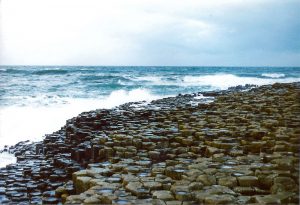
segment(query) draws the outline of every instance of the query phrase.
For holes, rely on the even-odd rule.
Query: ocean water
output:
[[[54,132],[64,125],[66,120],[75,116],[82,112],[100,108],[111,108],[127,102],[138,101],[144,100],[148,101],[169,96],[174,96],[180,93],[189,93],[201,91],[221,90],[233,86],[249,84],[263,85],[278,82],[293,82],[300,81],[300,67],[248,67],[113,67],[95,66],[91,67],[87,66],[0,66],[0,150],[6,145],[13,145],[20,141],[26,140],[37,141],[42,139],[44,135]],[[9,156],[1,154],[0,159],[0,163],[8,160]]]

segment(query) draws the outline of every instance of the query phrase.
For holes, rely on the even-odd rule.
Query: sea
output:
[[[0,151],[6,145],[13,145],[20,141],[41,141],[44,136],[60,129],[65,124],[66,120],[76,116],[82,112],[102,108],[112,108],[127,102],[144,101],[149,102],[156,99],[188,93],[203,91],[223,90],[233,86],[250,84],[261,85],[272,84],[277,82],[284,83],[300,81],[300,67],[190,67],[174,66],[170,67],[160,66],[114,66],[110,67],[104,66],[0,66]],[[15,158],[10,154],[5,152],[0,154],[0,167],[15,162]]]

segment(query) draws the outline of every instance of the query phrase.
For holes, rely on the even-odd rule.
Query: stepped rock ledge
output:
[[[21,142],[7,150],[14,153],[18,162],[0,169],[0,204],[113,204],[117,205],[128,204],[184,205],[197,204],[299,204],[299,164],[300,110],[300,82],[296,83],[267,85],[259,87],[237,87],[223,91],[195,93],[160,99],[147,104],[143,103],[128,103],[112,109],[101,109],[83,113],[67,121],[66,125],[58,131],[46,136],[43,141],[34,143]]]

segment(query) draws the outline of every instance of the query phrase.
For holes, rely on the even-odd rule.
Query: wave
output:
[[[16,69],[12,68],[3,68],[5,69],[1,68],[1,72],[11,74],[17,74],[24,73],[25,74],[29,72],[28,70],[24,69],[19,69],[21,68]]]
[[[146,89],[134,89],[130,91],[122,90],[113,91],[109,96],[100,102],[101,109],[102,108],[110,108],[129,102],[148,101],[148,102],[157,99],[161,98],[164,96],[154,95],[148,90]]]
[[[260,76],[271,78],[281,78],[285,77],[285,74],[279,73],[264,73]]]
[[[42,140],[43,135],[48,134],[60,129],[66,122],[66,120],[78,115],[83,112],[103,108],[109,109],[128,102],[147,101],[147,102],[164,97],[163,96],[153,95],[149,90],[143,89],[134,89],[132,90],[117,90],[110,93],[110,95],[92,99],[90,98],[83,98],[53,97],[58,102],[54,103],[51,98],[43,97],[40,100],[44,103],[42,104],[32,104],[32,101],[39,100],[39,99],[27,99],[23,106],[17,105],[6,107],[0,107],[0,149],[2,149],[4,145],[13,145],[20,141],[24,141],[26,140],[37,141]],[[18,126],[18,130],[14,128]]]
[[[60,104],[64,104],[68,103],[67,97],[56,95],[38,94],[40,95],[21,96],[12,96],[2,97],[2,102],[0,104],[2,106],[6,106],[12,103],[14,104],[14,106],[22,107],[31,106],[31,107],[46,106]]]
[[[141,85],[173,85],[177,84],[175,82],[165,78],[157,76],[124,76],[119,78],[117,82],[118,84],[126,86]]]
[[[171,86],[178,85],[178,82],[180,82],[180,76],[171,76],[173,77],[167,76],[162,77],[158,76],[138,76],[136,77],[127,77],[129,81],[124,81],[122,80],[118,82],[123,85],[130,85],[134,84],[147,85],[160,85]]]
[[[217,89],[228,89],[229,87],[248,84],[263,85],[267,84],[291,82],[300,81],[300,78],[292,77],[288,78],[284,78],[285,74],[280,73],[276,73],[262,74],[263,77],[267,77],[269,78],[256,77],[252,77],[238,76],[233,74],[229,74],[219,73],[220,74],[204,75],[198,75],[200,76],[191,75],[179,76],[181,75],[171,77],[167,76],[163,77],[157,76],[147,76],[133,77],[129,77],[127,81],[124,79],[119,79],[118,84],[127,86],[130,85],[135,85],[137,84],[147,86],[154,86],[158,85],[167,86],[195,87],[210,88],[210,90]]]
[[[136,85],[136,83],[131,81],[126,80],[126,81],[120,79],[116,82],[120,85],[123,86],[132,86]]]
[[[96,82],[101,82],[112,81],[116,80],[115,81],[119,80],[128,81],[129,79],[125,76],[118,75],[106,74],[97,74],[95,75],[84,75],[80,77],[81,82],[82,81],[86,81],[91,82],[91,81]]]
[[[139,77],[134,77],[130,78],[131,80],[136,81],[144,81],[158,83],[162,82],[162,78],[158,76],[137,76]]]
[[[61,74],[65,74],[72,70],[63,69],[58,67],[56,68],[49,68],[37,69],[33,67],[25,68],[27,67],[19,67],[15,68],[0,68],[0,71],[4,73],[13,74],[22,74],[22,72],[25,76],[26,74],[43,75],[48,75]]]
[[[216,74],[216,75],[194,76],[185,76],[182,81],[183,85],[186,86],[209,86],[213,88],[211,89],[227,89],[230,87],[241,85],[252,84],[259,85],[263,85],[277,83],[286,83],[300,81],[300,78],[295,78],[271,79],[252,77],[242,77],[231,74]]]
[[[41,70],[33,71],[32,74],[37,75],[57,75],[66,74],[70,71],[61,69],[57,69],[53,68],[55,69],[51,69]]]

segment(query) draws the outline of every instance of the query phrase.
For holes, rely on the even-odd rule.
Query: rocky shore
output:
[[[197,93],[162,99],[149,103],[128,103],[111,110],[101,109],[84,113],[67,121],[66,125],[56,132],[46,136],[42,142],[28,144],[21,142],[8,150],[17,156],[17,162],[0,169],[0,204],[60,204],[146,204],[169,205],[212,204],[299,204],[300,96],[300,83],[292,83],[263,86],[246,90],[240,87],[230,89],[225,91]]]

